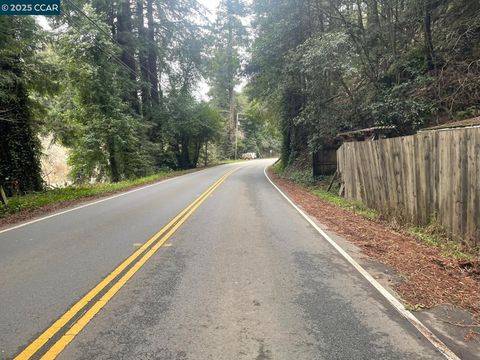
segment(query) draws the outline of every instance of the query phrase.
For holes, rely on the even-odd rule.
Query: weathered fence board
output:
[[[422,225],[427,224],[434,218],[453,235],[464,239],[474,245],[480,245],[480,128],[465,128],[436,131],[427,131],[411,136],[371,141],[344,143],[337,152],[338,169],[342,177],[346,197],[363,202],[368,206],[389,214],[401,216],[408,221]]]

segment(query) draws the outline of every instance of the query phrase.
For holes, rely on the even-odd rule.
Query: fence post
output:
[[[3,187],[0,184],[0,200],[4,205],[8,205],[8,200],[4,191]]]

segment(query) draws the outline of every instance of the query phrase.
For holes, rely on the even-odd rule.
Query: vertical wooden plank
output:
[[[449,150],[447,162],[447,167],[449,170],[448,180],[447,199],[447,209],[445,214],[446,226],[450,233],[453,233],[454,225],[454,216],[455,208],[454,210],[455,200],[457,197],[456,174],[453,172],[456,172],[458,168],[458,164],[456,162],[456,153],[458,145],[457,141],[455,137],[455,131],[451,130],[445,131],[447,141],[450,145],[449,146]]]
[[[472,177],[472,182],[473,186],[472,193],[474,193],[474,199],[473,208],[470,214],[473,218],[473,224],[472,228],[473,238],[474,245],[480,246],[480,129],[475,129],[475,136],[474,155],[473,160],[474,164],[474,174]]]
[[[422,151],[417,149],[418,136],[414,135],[409,137],[408,154],[407,160],[408,176],[407,182],[408,181],[407,193],[409,206],[408,207],[408,214],[411,222],[418,223],[418,198],[421,197],[421,188],[419,189],[417,184],[420,184],[418,177],[417,172],[421,170],[423,166],[423,162],[421,161]]]
[[[466,161],[467,165],[466,174],[462,176],[468,179],[467,188],[465,198],[465,227],[464,232],[465,240],[471,245],[475,246],[477,242],[477,229],[479,228],[480,216],[480,210],[476,209],[480,190],[480,175],[476,172],[480,167],[480,129],[476,128],[468,132],[466,144]]]
[[[447,192],[450,190],[447,185],[448,185],[449,172],[448,169],[448,159],[447,159],[449,147],[450,144],[446,142],[445,135],[445,131],[436,132],[438,136],[439,156],[439,185],[437,193],[438,195],[438,220],[441,224],[445,224],[448,220],[446,214],[448,208],[447,197]]]
[[[408,187],[408,180],[409,174],[408,163],[407,158],[408,160],[408,151],[405,151],[405,149],[409,149],[410,145],[410,137],[403,137],[400,146],[398,150],[399,152],[399,157],[400,173],[401,179],[399,186],[402,192],[403,201],[403,205],[402,207],[403,211],[403,215],[408,217],[410,221],[410,218],[408,211],[409,196]]]
[[[460,199],[459,218],[458,235],[464,238],[467,233],[467,219],[468,213],[467,213],[469,198],[468,200],[469,181],[474,180],[469,177],[468,160],[468,146],[473,141],[471,141],[473,133],[467,129],[462,129],[461,131],[459,151],[460,164],[459,178],[460,176],[460,193],[459,195]]]
[[[455,144],[455,151],[453,155],[455,161],[452,165],[454,172],[453,177],[454,175],[454,197],[452,200],[453,211],[452,222],[452,230],[453,234],[457,236],[461,236],[462,231],[463,197],[462,181],[463,165],[463,156],[462,152],[463,148],[462,144],[464,139],[464,129],[452,130],[454,138]]]
[[[348,198],[352,199],[354,197],[354,193],[353,188],[355,181],[353,156],[351,148],[351,143],[349,143],[347,148],[345,150],[346,162],[345,166],[349,168],[349,175],[350,179],[348,193]],[[345,193],[347,196],[347,189],[345,189]]]
[[[428,159],[428,152],[426,144],[427,136],[421,133],[415,136],[416,157],[415,158],[415,175],[416,177],[414,187],[416,195],[414,199],[416,209],[415,214],[415,219],[417,224],[424,225],[427,223],[426,194],[429,184],[426,183],[426,170]]]
[[[410,222],[415,222],[416,200],[415,178],[415,170],[416,166],[415,155],[415,136],[409,136],[405,138],[406,142],[406,151],[404,151],[404,160],[403,158],[404,165],[403,165],[406,170],[405,175],[405,190],[406,210],[405,214],[407,215]]]
[[[356,200],[362,202],[364,202],[363,189],[363,185],[362,181],[363,181],[361,172],[362,172],[363,165],[361,159],[361,151],[360,147],[361,143],[356,141],[355,146],[356,170],[357,172],[357,195]]]
[[[360,164],[361,164],[360,170],[361,180],[361,186],[362,202],[368,205],[370,202],[371,191],[366,191],[371,189],[368,188],[369,184],[369,180],[368,182],[370,171],[370,165],[366,157],[366,147],[368,146],[368,142],[360,142],[359,145]]]
[[[396,138],[394,144],[394,154],[393,158],[394,162],[395,180],[394,178],[398,200],[397,209],[403,216],[405,212],[404,210],[405,208],[404,187],[404,178],[403,174],[404,174],[402,167],[401,160],[401,149],[404,144],[403,138]]]
[[[380,166],[383,172],[384,186],[384,209],[387,213],[391,213],[391,206],[393,194],[392,196],[391,191],[391,186],[390,161],[388,161],[389,155],[389,150],[390,139],[388,140],[382,141],[381,145],[379,149],[379,158]]]
[[[354,199],[356,195],[355,192],[357,179],[356,178],[356,172],[355,165],[356,167],[353,149],[353,144],[349,142],[348,146],[348,150],[347,154],[349,161],[348,165],[350,170],[349,171],[350,177],[351,179],[349,189],[349,197],[350,199]]]
[[[438,156],[437,159],[438,163],[437,166],[438,170],[437,173],[437,177],[438,185],[436,193],[437,199],[436,198],[437,210],[437,220],[442,223],[443,217],[444,199],[443,201],[445,191],[444,186],[444,166],[443,157],[444,159],[445,146],[443,146],[441,132],[436,131],[437,152]]]
[[[391,212],[396,210],[398,206],[398,194],[396,186],[395,180],[394,155],[392,149],[394,143],[394,139],[390,139],[386,144],[385,150],[386,150],[384,155],[388,177],[388,181],[389,195],[388,193],[389,203],[388,210]]]
[[[377,150],[381,144],[381,140],[375,142],[371,142],[369,148],[369,153],[368,155],[371,160],[372,174],[372,189],[376,206],[374,207],[377,209],[383,209],[382,199],[382,195],[385,191],[384,187],[385,185],[381,179],[381,175],[379,163],[378,158],[378,154]]]
[[[437,175],[438,167],[438,149],[435,132],[429,132],[430,150],[430,156],[429,167],[427,173],[427,183],[429,191],[429,212],[428,210],[429,221],[434,221],[436,216],[437,208],[437,198],[436,194],[438,187],[438,173]]]
[[[459,168],[457,155],[458,149],[458,134],[456,130],[447,130],[448,137],[448,141],[451,145],[450,146],[450,156],[449,160],[450,172],[450,183],[449,202],[449,210],[446,214],[449,220],[447,227],[450,231],[452,235],[456,233],[456,227],[458,218],[457,213],[458,187],[459,185],[457,180],[458,166]]]
[[[364,174],[365,187],[366,193],[367,203],[366,201],[367,206],[378,209],[379,205],[377,199],[377,195],[379,191],[378,186],[375,186],[376,170],[375,164],[375,160],[372,153],[372,147],[376,145],[374,141],[368,141],[364,143],[363,150],[363,161],[367,170]]]
[[[435,201],[435,194],[437,187],[435,173],[436,155],[435,132],[427,132],[426,136],[428,140],[428,157],[426,165],[425,172],[426,180],[425,178],[426,194],[426,204],[427,208],[426,210],[427,222],[431,222],[436,212]]]
[[[423,162],[424,152],[423,136],[424,135],[420,134],[414,137],[415,142],[414,147],[416,147],[415,157],[413,161],[414,163],[414,172],[416,180],[413,185],[413,190],[415,195],[412,201],[415,205],[416,210],[414,215],[414,219],[416,224],[423,224],[423,209],[424,211],[423,202],[424,197],[423,194],[423,186],[422,182],[424,173],[423,174],[424,160]]]
[[[356,193],[355,200],[360,201],[360,202],[363,200],[361,194],[361,175],[360,177],[361,166],[359,157],[358,142],[357,142],[355,143],[354,144],[354,149],[355,169],[356,172],[355,177],[356,177],[355,192]]]
[[[440,164],[439,157],[440,159],[438,136],[438,132],[430,132],[432,139],[432,144],[433,150],[431,160],[432,158],[431,178],[433,179],[430,183],[431,187],[431,191],[432,201],[433,206],[431,214],[437,217],[439,209],[438,195],[439,187],[439,162]]]
[[[344,183],[347,181],[345,171],[346,171],[344,167],[344,148],[345,144],[342,144],[338,150],[337,151],[337,166],[340,173],[340,181]]]
[[[386,201],[386,197],[388,193],[388,186],[385,180],[385,168],[383,165],[381,156],[382,150],[384,146],[386,140],[379,140],[373,148],[372,148],[374,153],[373,155],[375,159],[375,164],[377,171],[377,178],[376,180],[378,184],[381,184],[381,191],[378,191],[378,204],[379,208],[383,210],[389,207]]]

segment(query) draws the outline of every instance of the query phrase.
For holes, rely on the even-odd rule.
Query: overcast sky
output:
[[[219,3],[219,0],[198,0],[199,4],[200,3],[208,9],[211,13],[211,19],[213,20],[215,17],[215,13]]]

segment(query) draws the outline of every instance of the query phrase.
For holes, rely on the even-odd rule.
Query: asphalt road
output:
[[[70,336],[65,348],[58,357],[62,359],[289,359],[445,359],[442,355],[409,323],[287,203],[265,178],[263,170],[271,159],[216,167],[190,174],[0,234],[0,358],[12,358],[19,353],[130,255],[229,170],[239,168],[206,197],[178,229],[112,297],[76,336],[71,336],[66,327],[32,357],[37,358],[58,340]]]

